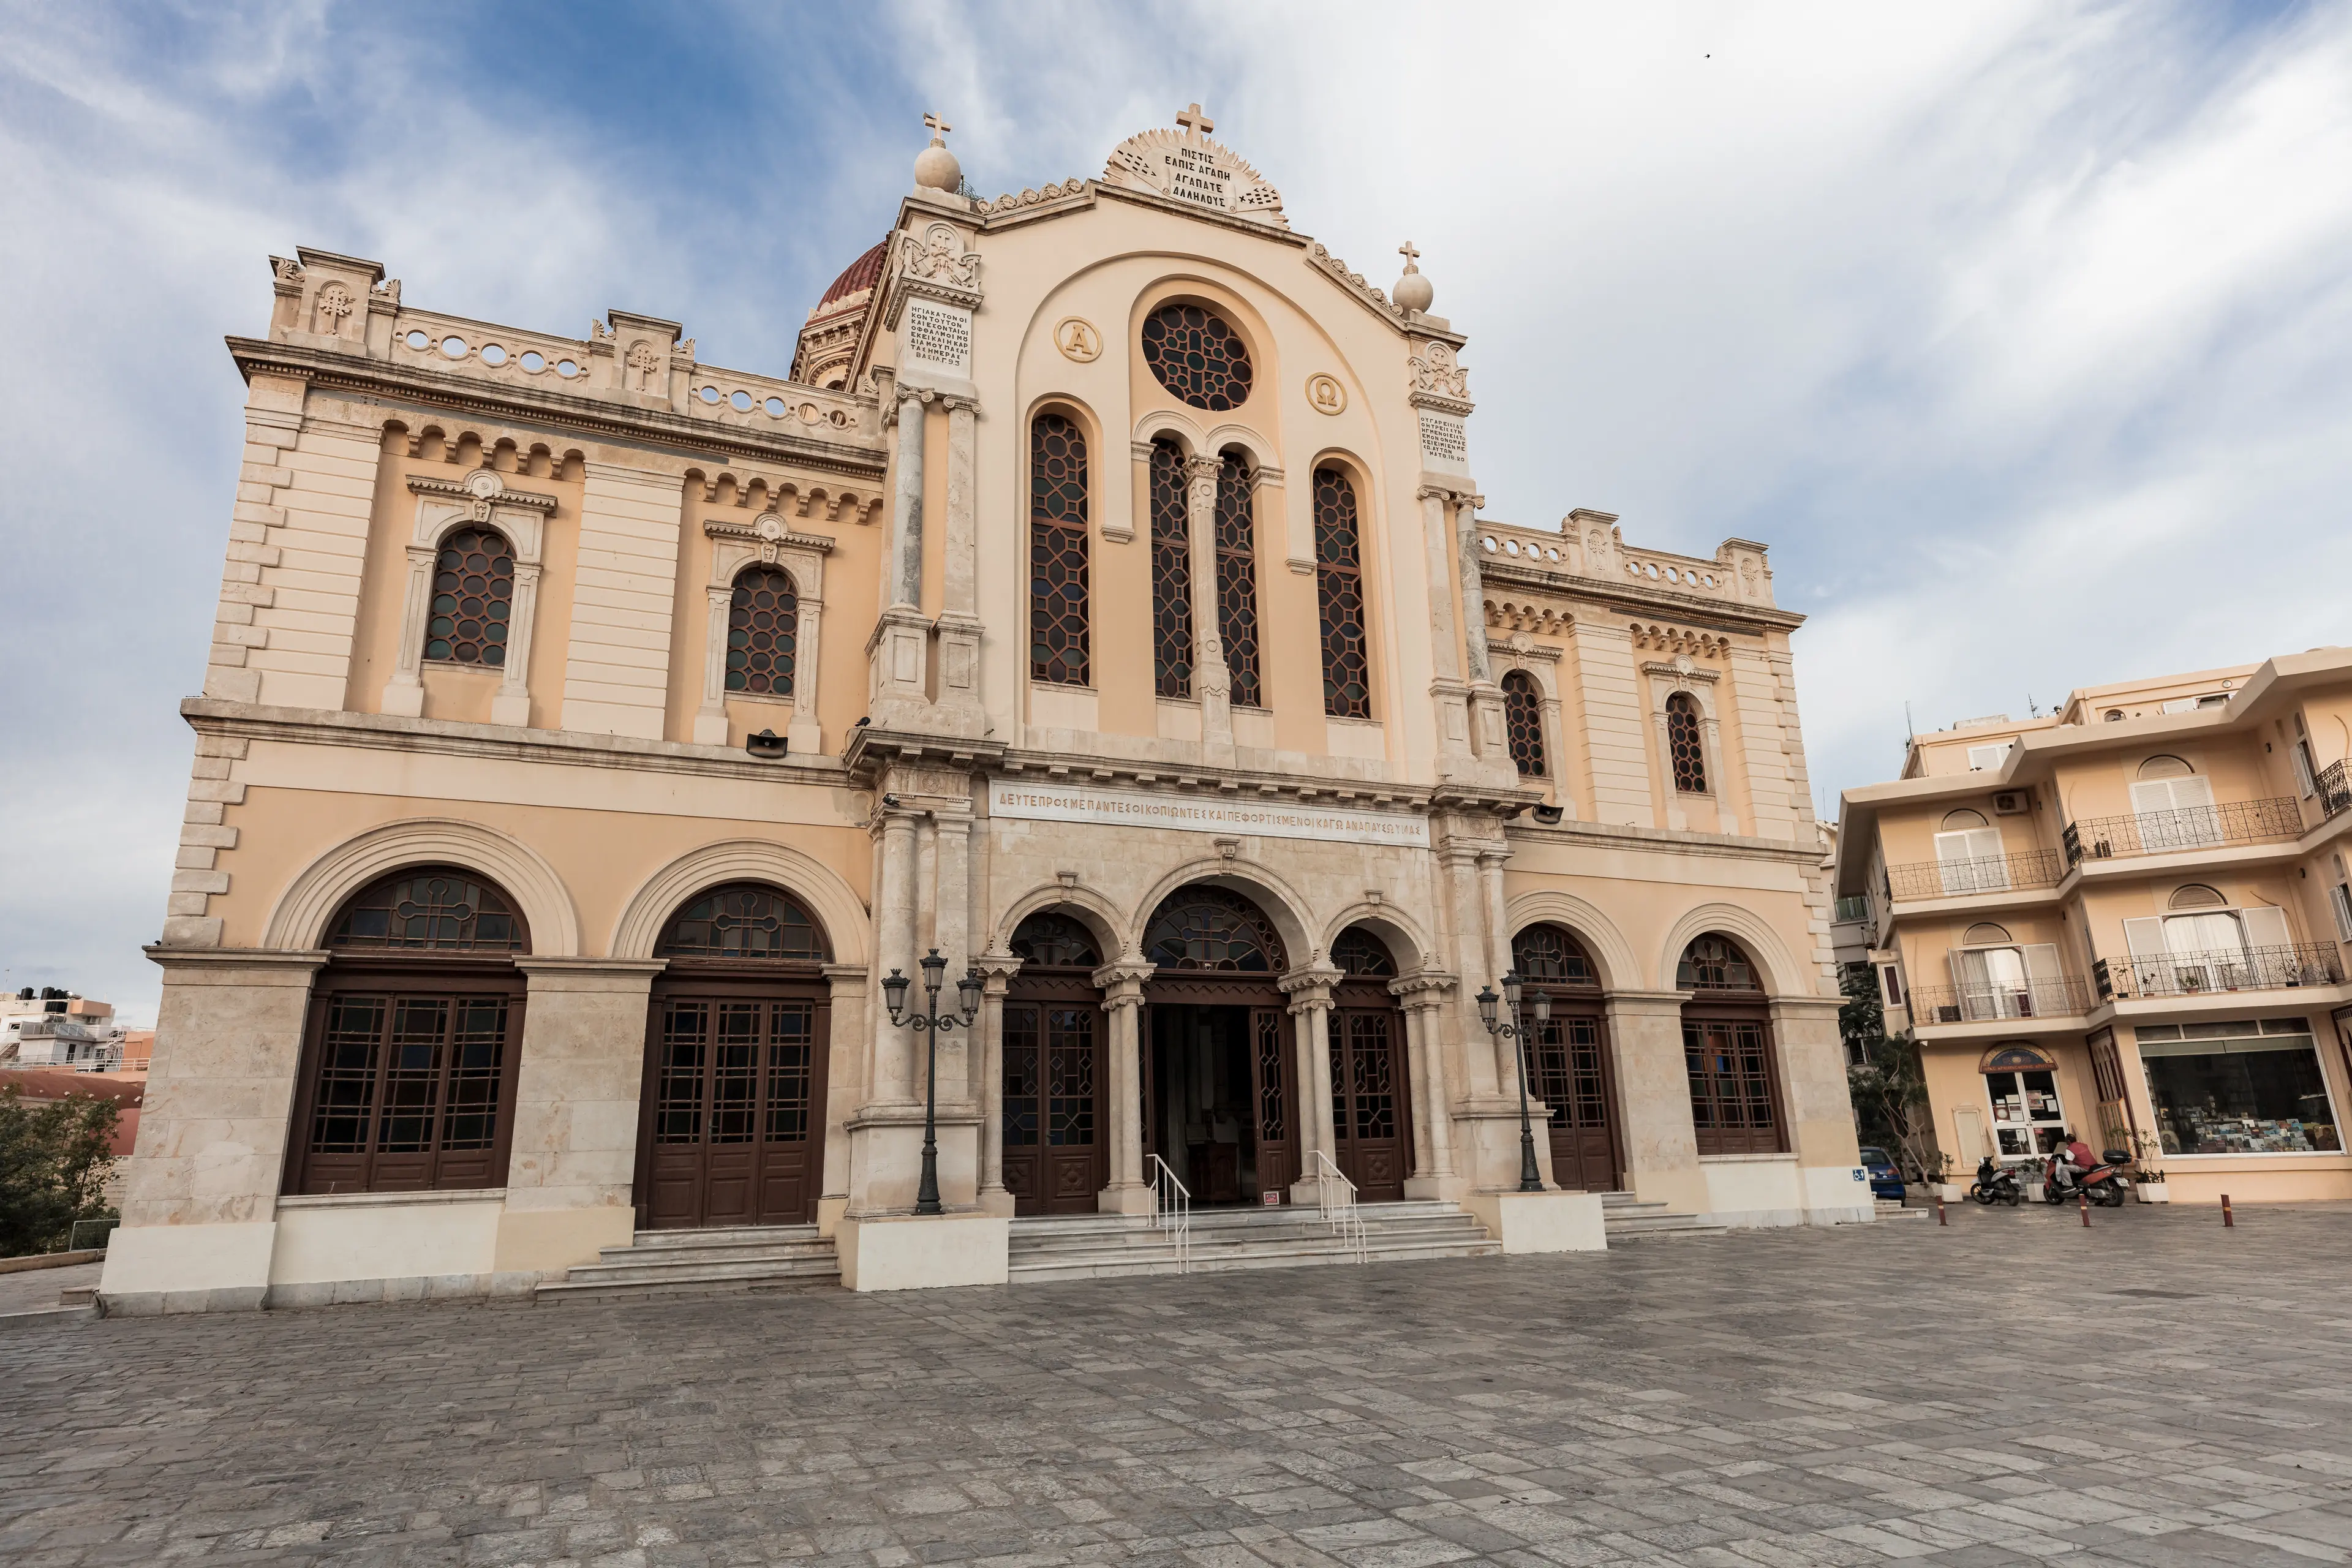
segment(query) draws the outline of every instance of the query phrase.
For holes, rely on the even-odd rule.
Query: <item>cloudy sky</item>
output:
[[[1704,554],[1728,534],[1771,542],[1780,601],[1813,617],[1798,642],[1809,750],[1822,795],[1892,773],[1909,707],[1921,727],[2055,700],[2070,687],[2345,641],[2352,538],[2352,5],[2163,4],[1379,5],[651,6],[26,4],[0,8],[0,287],[10,370],[0,380],[0,543],[10,564],[0,762],[0,959],[10,986],[61,983],[151,1016],[157,983],[137,949],[159,929],[191,745],[173,704],[198,685],[238,453],[242,388],[220,339],[267,325],[267,255],[302,244],[382,258],[420,306],[576,334],[609,306],[682,319],[709,362],[781,374],[805,309],[890,220],[929,108],[948,116],[967,176],[985,195],[1098,171],[1111,145],[1194,100],[1282,191],[1295,225],[1385,284],[1408,237],[1471,348],[1474,462],[1493,518],[1539,524],[1582,505],[1619,512],[1633,542]]]

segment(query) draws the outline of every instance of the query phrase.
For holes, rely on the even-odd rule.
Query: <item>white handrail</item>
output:
[[[1154,1152],[1147,1154],[1147,1181],[1152,1194],[1151,1226],[1169,1234],[1173,1244],[1177,1274],[1185,1273],[1189,1259],[1189,1217],[1190,1192],[1160,1156]]]
[[[1357,1188],[1321,1150],[1308,1151],[1318,1186],[1319,1213],[1345,1247],[1354,1252],[1358,1262],[1369,1262],[1368,1238],[1364,1223],[1357,1205]]]

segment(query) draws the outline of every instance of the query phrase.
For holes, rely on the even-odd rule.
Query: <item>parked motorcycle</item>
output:
[[[2015,1167],[2000,1165],[1989,1155],[1982,1158],[1968,1195],[1986,1207],[1999,1202],[2016,1207],[2022,1201],[2022,1190],[2019,1173]]]
[[[2102,1153],[2102,1163],[2062,1187],[2059,1179],[2059,1160],[2053,1154],[2044,1166],[2044,1201],[2053,1205],[2072,1200],[2078,1191],[2101,1206],[2120,1207],[2127,1199],[2130,1183],[2126,1172],[2130,1155],[2109,1149]]]

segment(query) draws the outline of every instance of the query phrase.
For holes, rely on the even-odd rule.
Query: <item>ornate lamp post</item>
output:
[[[927,1083],[921,1171],[915,1213],[927,1216],[942,1214],[937,1174],[936,1097],[937,1040],[940,1032],[971,1027],[980,1009],[983,983],[976,969],[970,967],[957,984],[961,1016],[940,1017],[937,1009],[946,962],[935,947],[920,962],[926,994],[926,1015],[919,1017],[902,1017],[902,1009],[911,982],[895,966],[882,984],[891,1024],[920,1032],[927,1039]]]
[[[1475,998],[1484,1027],[1490,1035],[1513,1039],[1517,1053],[1522,1164],[1520,1192],[1538,1192],[1543,1190],[1535,1152],[1528,1092],[1528,1026],[1521,1011],[1525,982],[1514,969],[1501,976],[1503,994],[1499,999],[1491,986],[1484,986]],[[1546,990],[1538,989],[1532,999],[1532,1013],[1537,1025],[1549,1021],[1551,998]],[[1511,1019],[1508,1024],[1498,1021],[1497,1001],[1507,1003]]]

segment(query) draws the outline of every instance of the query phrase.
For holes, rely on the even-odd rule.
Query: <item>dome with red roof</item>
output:
[[[888,247],[887,237],[859,256],[831,285],[816,306],[818,313],[837,300],[871,289],[878,282]]]

